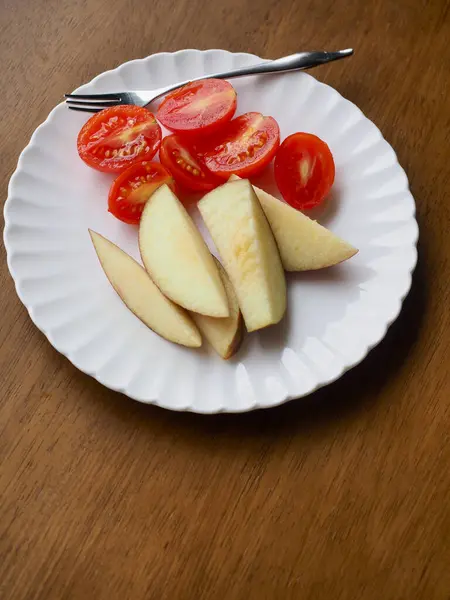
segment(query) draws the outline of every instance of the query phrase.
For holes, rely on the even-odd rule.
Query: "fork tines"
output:
[[[107,93],[103,94],[65,94],[66,103],[70,109],[87,112],[99,112],[99,111],[112,106],[118,105],[123,103],[121,95],[117,93]]]

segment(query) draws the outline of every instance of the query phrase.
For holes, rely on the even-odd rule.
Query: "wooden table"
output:
[[[356,103],[381,129],[408,173],[417,204],[421,233],[420,258],[412,289],[398,321],[362,365],[309,399],[253,414],[211,417],[172,413],[133,402],[106,389],[77,370],[53,349],[32,323],[16,295],[6,265],[3,247],[0,265],[0,370],[3,382],[0,410],[0,597],[5,600],[57,599],[244,600],[448,600],[450,596],[450,321],[450,164],[450,2],[446,0],[260,0],[196,1],[78,0],[0,0],[2,98],[0,183],[3,199],[19,153],[32,133],[65,92],[124,61],[164,50],[218,47],[276,57],[302,49],[355,47],[353,59],[316,70],[313,74]]]

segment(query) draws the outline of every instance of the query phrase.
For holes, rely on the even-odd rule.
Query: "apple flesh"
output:
[[[255,192],[260,202],[272,230],[278,246],[284,269],[288,271],[299,271],[316,270],[332,266],[351,258],[359,251],[351,245],[318,223],[260,188],[253,186]],[[234,175],[229,180],[236,181],[240,179]]]
[[[144,323],[151,329],[162,337],[172,342],[190,347],[200,347],[202,343],[201,336],[195,324],[186,312],[163,295],[159,289],[153,282],[143,267],[113,243],[96,232],[89,230],[92,241],[101,265],[112,286],[129,309]]]
[[[286,286],[285,277],[276,243],[264,213],[248,179],[226,183],[207,194],[197,205],[215,244],[236,293],[246,326],[248,331],[254,331],[279,322],[286,311]]]
[[[200,331],[219,355],[226,360],[232,357],[238,350],[242,342],[244,330],[242,316],[235,292],[227,274],[217,259],[215,259],[219,272],[227,294],[230,316],[225,318],[216,318],[194,313],[189,313]]]
[[[229,311],[226,293],[215,262],[199,231],[183,206],[167,185],[163,185],[152,195],[146,204],[140,221],[139,232],[139,248],[144,265],[153,280],[163,293],[174,302],[188,310],[213,317],[229,317]]]

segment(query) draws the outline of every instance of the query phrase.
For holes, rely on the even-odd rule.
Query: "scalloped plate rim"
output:
[[[324,378],[308,390],[300,394],[287,394],[280,399],[270,404],[262,404],[256,403],[240,408],[222,406],[209,410],[207,406],[203,409],[192,405],[179,407],[164,402],[164,399],[155,396],[151,398],[143,398],[137,395],[130,394],[124,387],[116,386],[101,380],[95,370],[91,371],[78,365],[75,361],[70,352],[64,352],[60,349],[50,333],[36,321],[33,307],[26,300],[19,289],[19,277],[14,271],[11,261],[13,251],[8,242],[8,232],[9,228],[8,211],[12,198],[15,181],[21,170],[23,157],[27,150],[33,146],[38,132],[51,122],[55,113],[65,103],[63,102],[54,107],[46,118],[33,132],[28,143],[20,153],[16,167],[9,181],[7,198],[4,204],[4,227],[3,238],[7,256],[7,265],[14,282],[16,292],[20,300],[25,307],[33,323],[46,337],[55,350],[65,356],[77,369],[94,378],[102,385],[131,399],[146,404],[153,404],[162,408],[179,412],[193,412],[199,414],[242,413],[279,406],[294,399],[299,399],[310,395],[321,388],[333,383],[342,377],[346,372],[360,364],[374,347],[378,345],[384,338],[389,328],[398,317],[405,298],[410,290],[412,282],[412,275],[417,263],[417,245],[419,232],[416,217],[416,208],[414,200],[411,194],[407,177],[403,168],[400,164],[394,148],[386,141],[394,154],[397,166],[404,174],[407,184],[405,190],[408,194],[413,206],[411,218],[414,222],[416,228],[415,237],[411,246],[412,254],[406,283],[396,299],[397,303],[396,307],[385,321],[384,325],[378,336],[369,343],[364,341],[365,348],[356,359],[348,361],[339,371],[328,378]],[[126,66],[145,62],[156,57],[177,55],[189,53],[198,53],[205,54],[213,52],[225,53],[229,55],[247,57],[253,62],[267,60],[250,53],[230,51],[216,48],[204,50],[190,48],[171,52],[159,52],[145,57],[133,59],[96,75],[93,79],[79,86],[73,93],[80,92],[85,88],[94,84],[103,77],[117,71]],[[346,98],[336,89],[319,81],[304,71],[302,75],[313,79],[316,85],[325,87],[330,89],[344,101],[349,104],[368,120],[381,139],[386,140],[378,127],[364,115],[363,111],[355,104]]]

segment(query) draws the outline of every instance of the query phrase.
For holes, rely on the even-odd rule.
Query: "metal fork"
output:
[[[274,60],[247,66],[234,70],[207,75],[180,82],[161,88],[150,90],[137,90],[124,92],[97,94],[65,94],[66,102],[70,109],[88,112],[98,112],[102,109],[117,105],[135,105],[143,107],[149,104],[154,100],[193,81],[197,81],[208,78],[228,79],[237,77],[268,73],[274,73],[308,69],[320,65],[344,58],[353,54],[353,48],[334,52],[315,51],[298,53]]]

